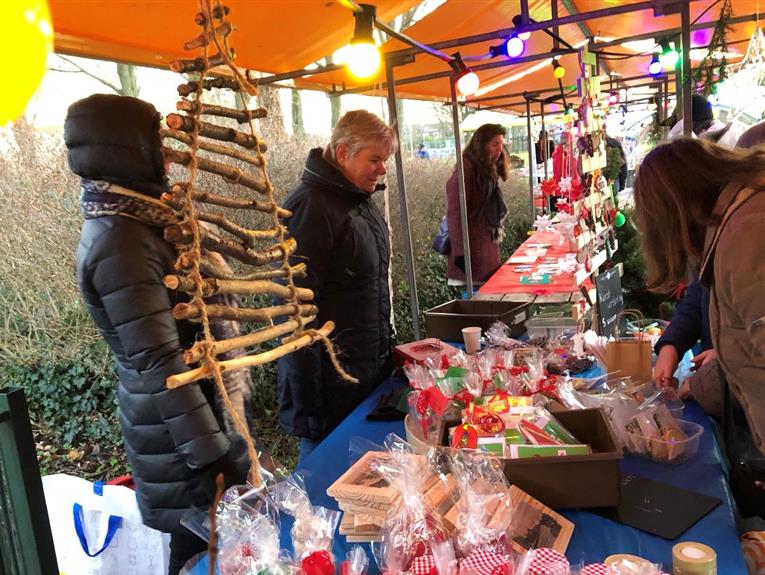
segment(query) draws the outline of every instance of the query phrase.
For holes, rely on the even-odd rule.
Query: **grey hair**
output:
[[[765,143],[765,122],[761,122],[749,128],[740,136],[736,144],[737,148],[750,148]]]
[[[376,115],[364,110],[352,110],[342,116],[334,127],[328,148],[330,158],[337,163],[336,149],[341,143],[347,146],[349,158],[353,157],[363,148],[375,144],[380,144],[388,150],[388,155],[394,153],[398,146],[398,142],[394,130]]]

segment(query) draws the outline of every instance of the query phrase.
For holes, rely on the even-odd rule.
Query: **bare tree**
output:
[[[297,137],[302,137],[305,133],[302,111],[302,100],[300,91],[296,89],[292,89],[291,92],[292,114],[292,119],[293,135]]]
[[[81,73],[91,78],[96,80],[107,87],[118,95],[139,97],[140,93],[140,88],[136,74],[136,66],[130,64],[116,63],[116,68],[118,79],[118,83],[110,80],[98,73],[84,67],[74,60],[61,55],[57,56],[72,68],[49,68],[50,71],[65,73]]]

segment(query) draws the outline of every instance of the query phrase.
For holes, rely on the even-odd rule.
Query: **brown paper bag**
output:
[[[637,339],[632,340],[624,339],[616,341],[609,342],[606,349],[607,370],[613,379],[625,377],[632,377],[633,386],[652,381],[652,349],[650,341]]]
[[[606,349],[607,370],[611,375],[610,380],[626,377],[631,377],[633,386],[652,381],[652,347],[649,339],[643,331],[636,333],[633,338],[621,338],[619,332],[621,316],[633,316],[641,320],[644,318],[638,310],[625,309],[617,317],[615,331],[616,340],[608,343]]]

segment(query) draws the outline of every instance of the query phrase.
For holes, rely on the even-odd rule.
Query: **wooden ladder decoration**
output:
[[[235,28],[228,19],[229,8],[218,3],[214,7],[209,0],[200,0],[195,22],[202,30],[200,35],[184,45],[184,49],[201,51],[200,57],[173,61],[170,66],[173,71],[190,75],[193,79],[179,86],[178,113],[169,114],[161,136],[174,141],[173,147],[163,146],[164,160],[186,167],[187,180],[174,183],[162,199],[176,211],[179,222],[165,227],[164,238],[177,247],[176,275],[166,275],[165,286],[191,294],[189,303],[180,303],[173,310],[173,317],[202,323],[203,335],[184,355],[185,363],[199,367],[169,377],[165,385],[172,389],[211,377],[231,419],[247,444],[251,466],[248,479],[253,486],[261,485],[257,453],[246,425],[243,410],[232,405],[221,375],[232,370],[262,365],[321,341],[342,378],[355,382],[341,367],[328,337],[335,325],[330,321],[315,329],[305,327],[317,318],[318,309],[311,302],[314,296],[312,290],[295,287],[293,278],[306,276],[306,264],[290,265],[289,258],[296,250],[296,240],[287,237],[287,230],[280,220],[292,214],[276,205],[267,167],[266,144],[256,133],[252,120],[267,116],[266,109],[236,109],[205,103],[202,94],[213,88],[228,89],[242,96],[256,94],[257,90],[233,63],[234,53],[228,38]],[[208,304],[204,299],[217,294],[253,295],[266,294],[283,299],[283,304],[253,309],[222,304]],[[216,341],[211,333],[210,321],[218,318],[266,325],[246,335]],[[201,189],[195,184],[199,170],[219,176],[231,189],[231,194],[221,194]],[[227,352],[260,346],[281,337],[276,347],[267,351],[252,351],[234,359],[222,360],[217,357]],[[254,211],[264,214],[269,223],[267,229],[252,229],[240,222],[252,217]],[[223,254],[240,262],[235,273],[227,266]],[[210,70],[216,67],[223,68],[228,75],[213,77]],[[239,125],[235,128],[219,124],[233,121]]]

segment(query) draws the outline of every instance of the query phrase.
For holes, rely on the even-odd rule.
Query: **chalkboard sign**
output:
[[[621,285],[621,280],[618,267],[615,267],[595,277],[595,282],[597,297],[597,313],[599,321],[599,333],[604,336],[609,337],[614,333],[617,318],[624,308],[624,303]]]

